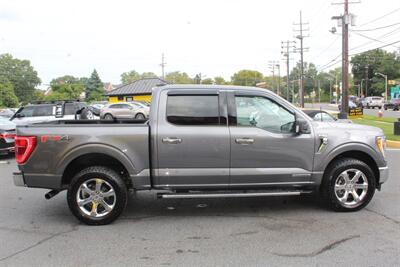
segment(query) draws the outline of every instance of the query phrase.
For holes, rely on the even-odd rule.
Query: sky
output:
[[[281,41],[294,40],[296,24],[299,20],[299,13],[302,9],[303,19],[309,37],[304,39],[304,46],[310,49],[304,55],[305,62],[312,62],[322,69],[341,54],[341,37],[328,31],[335,26],[340,34],[341,29],[331,17],[343,14],[343,5],[331,5],[341,0],[282,0],[278,1],[256,0],[196,0],[144,0],[114,1],[36,0],[0,0],[0,54],[9,53],[17,58],[30,60],[45,86],[54,78],[68,74],[80,77],[88,77],[95,68],[103,81],[119,84],[121,73],[132,70],[140,72],[151,71],[161,76],[161,53],[165,54],[166,72],[185,71],[191,76],[200,73],[207,78],[221,76],[229,80],[234,73],[241,69],[253,69],[270,76],[268,61],[281,61],[282,76],[286,71],[285,63],[281,54]],[[370,29],[400,23],[400,4],[398,0],[363,0],[359,3],[350,5],[350,12],[356,14],[356,24],[351,30]],[[360,52],[400,40],[400,24],[379,30],[350,33],[350,54]],[[299,53],[290,55],[292,65],[299,60]],[[392,52],[400,46],[399,44],[385,48]],[[393,11],[393,13],[375,21],[374,20]],[[366,38],[365,36],[378,39],[374,41]]]

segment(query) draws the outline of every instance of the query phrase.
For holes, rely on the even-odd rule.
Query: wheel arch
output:
[[[74,149],[59,161],[61,163],[57,166],[58,174],[62,176],[61,185],[65,187],[70,182],[74,175],[84,168],[92,166],[106,166],[111,168],[120,173],[129,181],[129,176],[136,173],[135,167],[131,161],[122,152],[115,148],[107,145],[99,144],[89,144]]]
[[[327,179],[327,174],[330,169],[331,166],[338,160],[342,158],[347,158],[356,159],[361,161],[367,164],[372,170],[375,176],[377,186],[379,185],[380,175],[379,168],[377,163],[375,159],[368,153],[364,151],[355,149],[356,150],[349,150],[341,152],[336,155],[332,158],[330,160],[326,166],[324,170],[322,179],[324,180]],[[321,187],[324,184],[322,180]]]

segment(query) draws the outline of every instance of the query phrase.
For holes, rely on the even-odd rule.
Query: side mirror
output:
[[[25,115],[21,113],[18,113],[14,116],[17,118],[21,118],[25,117]]]
[[[296,119],[295,125],[294,127],[294,131],[296,135],[299,135],[305,133],[309,133],[309,127],[307,122],[305,121]]]

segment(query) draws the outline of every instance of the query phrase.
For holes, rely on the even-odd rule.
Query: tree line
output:
[[[50,82],[51,92],[45,95],[43,90],[35,89],[41,84],[41,80],[29,60],[18,59],[9,54],[1,54],[0,59],[0,107],[14,107],[37,100],[57,100],[78,99],[84,93],[86,101],[105,100],[104,84],[95,68],[89,77],[76,77],[69,75],[55,78]],[[350,87],[350,94],[365,94],[367,90],[369,95],[381,95],[384,91],[385,84],[378,72],[387,75],[389,80],[400,80],[400,53],[390,52],[380,49],[376,49],[355,56],[351,58],[352,71],[349,75]],[[288,95],[293,98],[292,91],[296,95],[299,89],[300,66],[298,62],[290,72],[289,77],[290,85],[286,84],[286,76],[279,77],[270,75],[264,76],[261,72],[254,70],[241,70],[235,73],[227,80],[220,76],[203,78],[201,74],[191,76],[185,72],[178,71],[168,72],[164,78],[168,83],[183,84],[207,84],[253,86],[262,84],[262,87],[269,88],[276,92],[280,87],[280,93],[284,98]],[[304,87],[305,95],[309,97],[316,94],[317,89],[322,96],[322,100],[327,101],[336,90],[341,80],[341,68],[332,69],[328,71],[318,71],[316,64],[304,62]],[[121,84],[127,84],[145,78],[159,77],[152,72],[139,73],[135,69],[121,74]]]

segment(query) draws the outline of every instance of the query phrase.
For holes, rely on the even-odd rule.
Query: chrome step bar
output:
[[[251,192],[245,193],[247,192],[237,193],[223,193],[225,192],[217,193],[158,193],[158,198],[172,199],[176,199],[207,198],[233,198],[240,197],[238,198],[247,197],[251,197],[274,196],[294,196],[304,194],[309,194],[313,191],[276,191],[274,192]]]

